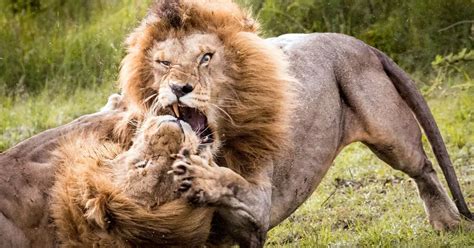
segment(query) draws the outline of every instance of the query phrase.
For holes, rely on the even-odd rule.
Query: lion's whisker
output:
[[[209,129],[209,126],[208,125],[207,127],[196,134],[199,136],[200,136]]]
[[[213,103],[208,102],[210,103],[208,104],[210,104],[216,108],[227,116],[232,125],[237,126],[237,125],[229,113],[228,113],[223,109],[217,105]]]
[[[145,99],[144,99],[142,103],[144,104],[148,102],[149,100],[158,95],[158,93],[155,93],[151,95]]]
[[[134,127],[138,127],[138,122],[135,120],[132,119],[128,121],[128,124]]]
[[[160,106],[158,99],[159,98],[155,98],[152,103],[150,108],[149,113],[150,111],[152,115],[158,113],[158,110]]]

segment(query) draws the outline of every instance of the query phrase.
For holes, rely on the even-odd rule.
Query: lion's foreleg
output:
[[[272,190],[271,185],[272,165],[266,167],[267,169],[255,175],[247,181],[233,180],[229,180],[225,187],[232,189],[233,195],[227,196],[222,199],[221,207],[218,208],[218,212],[222,217],[229,233],[238,240],[239,244],[243,247],[262,247],[265,242],[266,236],[269,226],[271,203],[271,194]],[[228,178],[232,176],[239,177],[244,180],[240,175],[229,169],[224,168],[228,170],[224,178]]]
[[[175,178],[180,184],[180,189],[189,201],[196,204],[208,204],[216,207],[219,214],[225,223],[221,226],[226,229],[239,244],[244,247],[259,247],[263,246],[269,226],[269,222],[271,203],[271,176],[273,172],[273,167],[271,162],[260,171],[256,172],[250,178],[246,179],[231,169],[214,165],[208,160],[199,156],[192,155],[188,156],[180,156],[173,166],[173,171]]]

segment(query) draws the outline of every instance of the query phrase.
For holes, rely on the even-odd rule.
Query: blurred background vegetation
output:
[[[125,0],[0,0],[0,31],[0,94],[12,96],[25,93],[36,93],[45,88],[55,88],[61,85],[60,89],[74,90],[78,87],[101,85],[115,80],[119,62],[123,54],[122,40],[145,12],[150,0],[131,1]],[[352,35],[382,50],[411,72],[420,71],[423,75],[434,70],[430,63],[439,55],[459,54],[465,48],[464,52],[454,60],[443,60],[443,63],[451,64],[473,59],[474,29],[474,0],[395,0],[391,1],[373,0],[240,0],[244,4],[251,8],[262,24],[264,35],[273,36],[291,32],[336,32]]]
[[[108,95],[117,91],[115,83],[121,59],[124,55],[123,40],[145,14],[151,0],[0,0],[0,152],[20,141],[48,128],[58,126],[84,114],[96,111],[105,103]],[[474,0],[243,0],[239,0],[241,4],[248,7],[262,23],[263,36],[274,36],[291,32],[337,32],[352,35],[387,53],[416,79],[418,86],[429,100],[442,131],[469,204],[474,207],[474,41]],[[269,241],[270,246],[359,245],[390,246],[418,242],[427,246],[452,245],[459,246],[474,245],[474,234],[461,233],[438,236],[427,224],[423,210],[412,183],[404,175],[395,173],[377,159],[366,149],[359,145],[345,150],[335,163],[338,163],[308,203],[282,225],[273,231]]]

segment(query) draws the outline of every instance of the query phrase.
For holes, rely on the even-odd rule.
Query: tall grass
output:
[[[120,61],[124,54],[122,43],[128,33],[135,27],[146,11],[150,1],[146,0],[137,1],[129,0],[67,1],[43,0],[39,10],[32,11],[27,8],[14,14],[8,1],[0,1],[0,7],[4,10],[0,13],[0,151],[4,150],[17,142],[43,130],[63,124],[83,114],[97,111],[105,102],[108,95],[117,90],[115,86]]]
[[[429,62],[438,54],[445,54],[458,51],[463,48],[474,49],[472,40],[473,32],[471,28],[474,10],[474,3],[470,0],[395,0],[389,1],[377,0],[257,0],[255,1],[245,1],[258,13],[267,34],[272,36],[290,32],[335,32],[348,34],[356,37],[384,51],[406,68],[412,70],[429,69]],[[467,21],[463,25],[461,21]],[[455,23],[459,25],[450,26]]]
[[[149,1],[116,0],[110,1],[51,1],[42,1],[41,9],[33,12],[27,10],[20,13],[2,11],[0,15],[0,82],[0,96],[15,96],[43,90],[62,92],[76,89],[78,87],[109,84],[115,80],[120,60],[123,55],[122,42],[126,35],[142,16],[145,11]],[[8,6],[4,1],[3,8],[8,11]]]

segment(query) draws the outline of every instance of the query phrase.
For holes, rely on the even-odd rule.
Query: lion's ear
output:
[[[102,229],[107,230],[109,226],[110,222],[110,221],[107,216],[107,199],[108,197],[102,194],[100,194],[95,197],[88,200],[87,201],[85,205],[85,212],[84,216],[88,222],[94,224],[98,226]]]

